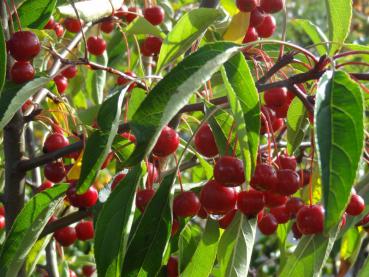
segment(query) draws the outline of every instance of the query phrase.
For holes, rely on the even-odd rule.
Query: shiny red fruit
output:
[[[218,149],[215,140],[214,136],[210,127],[209,124],[203,124],[195,136],[194,141],[194,142],[196,150],[202,155],[206,157],[213,157],[217,155],[218,153]]]
[[[5,227],[5,219],[4,215],[0,215],[0,230],[4,229]]]
[[[153,189],[149,188],[148,189],[138,190],[136,194],[136,205],[139,210],[143,213],[147,205],[153,197],[155,193],[155,192]]]
[[[188,192],[182,192],[175,197],[173,201],[173,212],[175,216],[182,217],[192,217],[196,215],[199,211],[201,207],[200,201],[199,200],[195,193],[190,191],[186,191]]]
[[[254,10],[257,6],[258,5],[258,1],[256,0],[236,0],[236,5],[238,9],[242,12],[250,12]]]
[[[231,224],[235,215],[237,211],[237,209],[236,209],[232,210],[232,211],[228,213],[219,220],[218,223],[220,228],[225,229]]]
[[[262,233],[265,235],[269,235],[273,234],[277,230],[278,224],[277,220],[276,219],[272,214],[268,213],[269,214],[265,214],[257,224],[260,231]]]
[[[270,213],[274,216],[278,223],[279,224],[283,224],[288,222],[290,218],[290,214],[285,205],[281,205],[283,206],[275,207],[270,209]]]
[[[285,204],[287,201],[288,200],[287,196],[274,193],[270,191],[265,191],[264,194],[265,206],[271,208],[280,206]]]
[[[231,156],[223,156],[218,159],[214,167],[214,178],[217,182],[225,185],[226,186],[234,187],[242,184],[245,180],[245,175],[243,162],[239,159]]]
[[[277,162],[281,169],[289,169],[295,172],[297,164],[295,156],[289,156],[285,154],[278,155]]]
[[[136,137],[132,134],[128,132],[125,132],[120,134],[121,136],[122,137],[129,140],[133,143],[136,143]]]
[[[244,215],[249,216],[256,216],[259,212],[263,210],[265,203],[264,194],[261,192],[254,190],[251,190],[247,191],[241,191],[238,195],[237,204],[238,208]]]
[[[56,23],[53,29],[54,29],[55,33],[58,36],[56,37],[60,37],[63,36],[64,32],[64,28],[60,23]]]
[[[243,40],[243,43],[247,43],[252,42],[258,40],[258,38],[259,38],[255,28],[253,27],[249,27]]]
[[[277,171],[278,183],[276,188],[275,191],[276,192],[283,195],[291,195],[298,191],[300,187],[300,179],[298,174],[294,171],[287,169],[282,169]]]
[[[54,186],[55,185],[51,182],[47,180],[45,180],[37,189],[38,192],[41,192],[45,190]]]
[[[68,18],[64,21],[64,25],[65,27],[69,32],[76,33],[80,32],[84,24],[84,22],[77,19],[69,18]]]
[[[12,57],[19,62],[23,61],[23,62],[32,60],[36,56],[38,55],[41,49],[40,42],[38,38],[33,32],[29,31],[19,31],[15,32],[7,43],[8,49]]]
[[[292,231],[293,235],[296,240],[300,239],[302,236],[302,234],[298,228],[297,224],[298,223],[294,222],[291,229],[292,229]]]
[[[96,268],[94,266],[90,265],[86,265],[82,267],[82,272],[85,277],[91,277],[94,273],[96,270]]]
[[[163,8],[159,6],[153,6],[144,9],[144,16],[147,21],[154,25],[160,25],[164,20],[165,14]]]
[[[264,94],[264,98],[266,106],[273,109],[276,107],[283,106],[287,101],[288,103],[288,98],[287,89],[285,88],[274,88],[267,90]]]
[[[19,62],[15,62],[12,66],[10,70],[10,78],[14,83],[21,84],[29,81],[33,79],[35,74],[35,72],[33,67],[29,62],[25,62],[21,61]]]
[[[255,167],[255,171],[254,174],[251,179],[250,184],[254,189],[262,191],[274,191],[278,183],[277,173],[274,167],[273,166],[268,164],[262,163],[263,164],[259,164]]]
[[[324,224],[324,210],[322,206],[320,205],[315,205],[311,206],[305,206],[299,210],[297,214],[296,219],[297,226],[300,232],[305,235],[316,234],[323,232]]]
[[[179,276],[178,259],[177,257],[171,256],[169,259],[166,267],[167,271],[167,277],[177,277]]]
[[[94,186],[90,186],[86,192],[82,194],[77,194],[76,186],[72,185],[71,186],[67,192],[67,198],[71,205],[75,207],[82,208],[87,208],[91,207],[95,205],[98,199],[98,192]]]
[[[255,28],[259,26],[264,20],[265,16],[265,12],[259,8],[255,8],[251,13],[250,18],[250,26]]]
[[[68,226],[57,230],[57,231],[54,232],[54,236],[55,238],[62,246],[67,247],[71,245],[77,240],[77,236],[75,228],[70,226]]]
[[[3,205],[4,204],[0,204],[0,215],[6,216],[5,215],[5,209]]]
[[[79,277],[77,275],[73,270],[69,269],[69,277]]]
[[[105,21],[100,24],[100,29],[105,33],[110,33],[114,30],[115,26],[115,25],[114,21],[110,20],[109,21]]]
[[[210,214],[220,215],[224,215],[234,209],[236,204],[237,198],[237,192],[232,188],[226,187],[214,180],[209,180],[204,186],[201,191],[200,197],[200,201],[204,209]]]
[[[115,176],[113,181],[111,185],[111,190],[114,190],[116,186],[121,182],[126,175],[125,173],[121,172],[119,173]]]
[[[84,241],[88,240],[93,239],[94,235],[94,229],[93,222],[91,221],[82,221],[78,223],[75,228],[76,230],[76,234],[78,239]]]
[[[298,212],[301,208],[305,206],[304,202],[301,198],[293,197],[286,202],[286,209],[287,209],[289,213],[291,218],[296,216]]]
[[[49,20],[45,26],[44,25],[44,29],[54,29],[55,25],[55,21],[52,15]]]
[[[78,71],[76,66],[72,65],[63,70],[61,74],[65,77],[69,79],[70,79],[74,78],[77,74]]]
[[[273,132],[277,132],[278,131],[284,126],[284,122],[283,118],[277,118],[272,124],[272,128]]]
[[[311,176],[311,174],[310,170],[304,169],[302,172],[300,169],[299,173],[300,179],[300,186],[303,187],[309,184]]]
[[[160,135],[153,149],[153,154],[160,157],[165,157],[173,153],[177,150],[179,143],[179,136],[175,130],[167,126],[165,126],[162,130]]]
[[[52,133],[45,139],[43,150],[46,152],[52,152],[60,149],[65,147],[69,145],[69,141],[66,137],[59,133]]]
[[[62,75],[59,75],[54,78],[54,80],[55,84],[59,93],[62,94],[64,93],[68,86],[68,79]]]
[[[44,174],[45,178],[54,183],[58,183],[62,181],[66,175],[66,172],[64,166],[62,162],[53,162],[46,164],[44,168]]]
[[[103,54],[106,48],[106,41],[103,39],[99,37],[95,36],[92,36],[87,39],[87,48],[88,50],[92,55],[99,56]]]
[[[276,13],[280,11],[284,8],[285,2],[285,0],[260,0],[260,8],[264,10],[267,13]]]
[[[140,8],[138,7],[129,7],[127,12],[126,15],[126,19],[128,23],[132,22],[137,16],[142,15],[142,12]]]
[[[275,110],[276,117],[281,118],[286,118],[287,116],[288,110],[290,105],[291,104],[287,102],[282,105],[283,106],[278,106],[274,107],[274,112]]]
[[[342,216],[340,228],[341,229],[346,225],[347,217],[347,213],[345,212]]]
[[[157,55],[161,52],[160,51],[162,44],[162,39],[157,37],[152,36],[148,36],[142,43],[140,49],[143,56],[148,56]]]
[[[176,235],[179,229],[180,225],[177,219],[175,218],[173,218],[173,220],[171,230],[171,235],[172,237]]]
[[[122,85],[122,86],[130,82],[131,82],[131,81],[122,76],[119,76],[117,79],[117,83],[118,85]],[[136,74],[130,71],[125,71],[127,72],[123,72],[127,75],[134,78],[138,77],[136,75]],[[133,89],[134,88],[135,88],[137,84],[134,82],[132,82],[129,87],[128,90],[128,91],[132,91]]]
[[[258,35],[263,38],[267,38],[271,37],[274,33],[276,29],[276,23],[275,18],[271,15],[266,15],[262,23],[258,26],[256,28]]]
[[[368,225],[369,221],[369,214],[365,215],[357,225],[357,226],[361,226],[368,227],[365,225]],[[0,214],[1,216],[1,211]]]
[[[158,182],[159,178],[159,174],[157,169],[155,165],[149,162],[147,165],[147,172],[148,174],[146,183],[150,188],[154,183]]]
[[[207,212],[203,207],[204,206],[201,206],[199,211],[197,215],[199,217],[203,219],[206,219],[208,217],[208,213]]]
[[[354,194],[352,195],[351,196],[350,201],[347,207],[346,208],[346,213],[352,216],[356,216],[360,214],[364,211],[365,207],[365,203],[363,198],[359,195],[358,194]]]

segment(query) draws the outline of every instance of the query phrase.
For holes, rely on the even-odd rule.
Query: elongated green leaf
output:
[[[305,236],[301,239],[296,248],[293,254],[289,256],[278,277],[293,277],[297,276],[302,277],[316,277],[320,276],[323,267],[331,251],[335,241],[337,233],[334,229],[328,237],[322,234],[316,235]]]
[[[197,225],[193,225],[195,224],[188,223],[183,229],[181,232],[178,243],[179,251],[179,272],[182,272],[186,267],[191,260],[192,257],[196,250],[198,244],[201,238],[202,233],[201,228]]]
[[[338,50],[342,47],[342,45],[345,41],[350,29],[351,20],[352,16],[352,0],[325,0],[326,6],[328,13],[329,35],[329,41],[333,42],[330,49],[329,54],[332,55]]]
[[[205,277],[209,276],[212,270],[216,257],[220,235],[219,227],[218,222],[210,219],[208,219],[203,235],[199,244],[190,262],[181,275],[181,276],[186,277],[191,277],[196,276],[201,277]]]
[[[172,217],[170,204],[172,196],[172,186],[174,182],[176,174],[172,173],[164,178],[155,195],[146,208],[131,239],[130,239],[125,257],[121,276],[133,277],[140,276],[155,276],[161,267],[162,259],[170,237],[171,231],[171,225]]]
[[[340,251],[340,258],[343,260],[350,262],[350,264],[354,264],[357,257],[361,248],[361,246],[364,236],[365,235],[356,228],[350,228],[345,234],[342,238],[342,241]]]
[[[141,161],[152,149],[162,129],[178,112],[188,101],[190,97],[204,82],[210,78],[212,74],[218,70],[220,66],[238,51],[239,47],[232,43],[221,42],[206,45],[193,54],[189,56],[180,63],[167,75],[158,83],[147,97],[142,103],[134,115],[130,124],[131,129],[136,137],[137,141],[136,148],[130,158],[125,164],[126,166],[135,164]]]
[[[85,192],[93,182],[97,174],[109,152],[119,127],[119,120],[124,96],[128,86],[123,89],[116,91],[104,102],[100,108],[97,119],[97,122],[100,128],[91,134],[87,141],[83,157],[80,178],[78,184],[78,192],[81,193]]]
[[[321,79],[318,85],[316,100],[315,115],[315,128],[317,151],[319,159],[319,165],[322,177],[323,195],[325,210],[325,227],[327,231],[339,222],[349,200],[351,193],[363,148],[364,136],[364,101],[362,92],[360,87],[357,83],[350,79],[349,75],[341,71],[327,72]]]
[[[122,269],[122,264],[125,253],[128,240],[128,236],[131,228],[135,209],[134,201],[136,189],[142,174],[141,166],[139,165],[130,171],[126,177],[120,182],[112,192],[99,214],[96,225],[95,246],[94,250],[96,263],[99,276],[119,276]]]
[[[39,240],[35,243],[30,251],[27,256],[25,264],[25,269],[27,276],[31,276],[35,269],[37,264],[38,264],[41,257],[47,245],[52,237],[52,235],[48,235]]]
[[[230,0],[220,0],[221,5],[223,6],[226,11],[231,15],[229,16],[232,16],[238,13],[239,11],[239,10],[236,5],[235,2],[236,1]]]
[[[57,0],[27,0],[17,9],[20,20],[22,27],[27,27],[37,29],[41,29],[45,26],[49,19],[55,7]],[[18,22],[14,19],[15,24]]]
[[[159,56],[157,67],[157,73],[166,65],[170,62],[177,58],[188,50],[195,41],[204,33],[206,29],[218,19],[220,18],[221,14],[218,10],[214,9],[204,8],[198,8],[191,11],[182,16],[163,42]]]
[[[294,151],[299,147],[304,137],[306,129],[308,126],[309,122],[307,118],[307,111],[303,104],[301,100],[295,97],[291,103],[287,115],[287,151],[289,155],[293,155]]]
[[[227,88],[229,103],[236,122],[236,127],[238,138],[245,167],[246,180],[249,181],[256,165],[257,155],[259,144],[260,120],[260,114],[259,95],[250,71],[243,54],[239,53],[224,64],[223,80]]]
[[[0,253],[0,276],[9,277],[13,277],[18,275],[18,272],[22,266],[29,252],[37,241],[38,237],[59,204],[63,199],[64,194],[69,186],[66,184],[62,184],[46,190],[36,195],[26,204],[17,217],[12,228],[9,233]]]
[[[85,84],[86,91],[90,96],[95,104],[101,104],[103,101],[104,95],[104,91],[106,80],[106,71],[104,70],[89,70],[86,75],[86,79]],[[91,55],[90,57],[91,61],[95,62],[104,66],[107,66],[108,62],[108,58],[106,50],[101,56],[95,56]]]
[[[314,44],[318,44],[322,42],[327,42],[328,40],[327,38],[321,29],[310,21],[309,20],[301,19],[293,19],[290,21],[295,28],[301,28],[309,37]],[[327,53],[328,51],[327,46],[323,45],[317,45],[316,48],[319,54],[319,55],[323,55]]]
[[[128,25],[125,29],[126,35],[128,36],[137,34],[152,35],[158,37],[165,38],[165,34],[161,32],[159,28],[153,25],[143,17],[138,17]]]
[[[239,212],[237,212],[231,224],[223,234],[219,243],[218,256],[220,275],[226,277],[235,276],[240,277],[248,275],[248,270],[251,259],[252,249],[253,249],[256,231],[256,220],[254,219],[247,220],[245,216]]]
[[[0,131],[7,125],[14,115],[21,107],[26,101],[30,97],[35,93],[42,88],[47,85],[50,79],[45,77],[39,78],[28,82],[25,86],[15,85],[11,83],[6,83],[4,87],[3,91],[0,97]]]
[[[5,39],[1,22],[0,23],[0,94],[1,94],[5,81],[7,65],[6,48]]]
[[[367,257],[364,264],[360,270],[358,276],[359,277],[365,277],[369,276],[369,257]]]
[[[114,140],[112,145],[112,149],[113,149],[115,153],[118,157],[121,162],[123,162],[126,160],[127,160],[134,150],[134,143],[133,143],[129,140],[119,135],[117,135]]]

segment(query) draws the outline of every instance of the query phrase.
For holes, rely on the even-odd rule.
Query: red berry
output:
[[[58,183],[62,181],[66,175],[66,172],[64,166],[62,162],[53,162],[45,165],[44,169],[44,173],[45,177],[46,178],[50,181],[54,183]]]
[[[69,277],[79,277],[77,275],[73,270],[69,269]]]
[[[10,76],[11,80],[15,83],[20,84],[27,82],[33,79],[35,74],[35,72],[33,67],[29,62],[25,62],[21,61],[19,62],[15,62],[11,68],[10,72]]]
[[[244,215],[249,216],[256,216],[259,212],[263,210],[265,203],[264,194],[261,192],[254,190],[251,190],[247,191],[241,191],[238,195],[237,204],[238,208]]]
[[[299,171],[300,181],[301,179],[300,183],[300,186],[303,187],[309,184],[311,176],[311,174],[310,170],[305,169],[301,172],[302,171]]]
[[[177,234],[177,233],[179,229],[180,225],[177,219],[175,218],[173,218],[173,220],[171,230],[171,235],[172,237]]]
[[[341,229],[346,225],[347,215],[346,211],[342,216],[340,228]]]
[[[271,15],[266,15],[262,23],[258,26],[256,28],[258,35],[263,38],[267,38],[271,37],[274,33],[276,29],[276,23],[275,18]]]
[[[236,213],[237,209],[236,209],[232,210],[232,211],[228,213],[219,220],[218,223],[220,228],[225,229],[231,224]]]
[[[214,180],[209,180],[201,190],[200,201],[204,209],[210,214],[220,215],[224,215],[234,209],[236,204],[237,198],[237,192],[232,188],[226,187]]]
[[[64,28],[60,23],[56,23],[53,29],[54,29],[55,33],[56,33],[57,37],[61,37],[62,36],[64,32]]]
[[[292,226],[292,230],[294,238],[297,240],[301,238],[302,236],[302,234],[298,228],[297,224],[295,221]]]
[[[33,32],[29,31],[18,31],[13,34],[8,43],[8,49],[12,57],[18,61],[29,61],[39,54],[41,47],[40,42],[37,36]]]
[[[68,79],[62,75],[59,75],[54,78],[54,80],[55,84],[59,93],[62,94],[64,93],[68,86]]]
[[[172,255],[169,259],[166,268],[167,266],[167,277],[177,277],[179,276],[178,263],[178,258],[173,256]]]
[[[139,210],[143,213],[147,205],[153,197],[155,193],[155,192],[153,189],[149,188],[141,190],[139,190],[137,191],[136,198],[136,205]]]
[[[51,182],[47,180],[45,180],[37,189],[38,192],[41,192],[49,188],[53,187],[54,184]]]
[[[140,49],[143,56],[148,56],[157,55],[161,52],[160,51],[162,44],[162,39],[157,37],[152,36],[148,36],[142,43]]]
[[[160,157],[165,157],[173,153],[177,150],[179,143],[179,136],[175,130],[167,126],[165,126],[162,130],[160,135],[153,149],[153,154]]]
[[[83,275],[87,277],[89,277],[93,275],[96,270],[96,268],[94,266],[90,265],[84,265],[82,268]]]
[[[197,215],[199,217],[203,219],[206,219],[208,215],[207,212],[203,207],[204,206],[201,206],[199,211]]]
[[[263,191],[274,190],[275,190],[276,187],[278,182],[277,173],[275,169],[272,165],[270,165],[263,163],[264,164],[259,164],[255,167],[255,171],[254,174],[251,179],[250,185],[257,190]]]
[[[117,84],[122,86],[130,82],[131,82],[131,81],[122,76],[119,76],[117,80]],[[137,77],[136,74],[130,71],[126,71],[125,74],[131,77],[135,78]],[[134,82],[132,82],[129,87],[128,90],[128,91],[132,91],[134,87],[135,88],[136,87],[136,83]]]
[[[266,106],[262,106],[261,110],[263,117],[261,117],[261,126],[260,133],[263,134],[267,133],[267,125],[268,123],[268,128],[271,129],[274,127],[272,126],[270,126],[269,120],[273,126],[274,121],[276,121],[275,112],[267,107]],[[265,117],[265,121],[264,119],[264,116]]]
[[[298,211],[296,219],[297,226],[300,232],[305,235],[315,234],[323,232],[324,224],[324,210],[322,206],[320,205],[315,205],[311,206],[305,206]]]
[[[76,231],[74,227],[68,226],[67,227],[61,228],[54,232],[54,236],[57,242],[58,241],[62,246],[66,247],[72,245],[77,239]]]
[[[55,25],[55,21],[52,15],[49,20],[45,26],[44,25],[44,29],[54,29]]]
[[[264,194],[265,206],[270,208],[277,207],[283,205],[287,202],[287,196],[278,194],[269,191],[265,191]]]
[[[76,230],[76,234],[78,239],[84,241],[88,240],[93,239],[94,235],[94,229],[93,222],[91,221],[82,221],[78,223],[75,228]]]
[[[218,159],[214,167],[214,179],[218,182],[224,184],[225,186],[229,186],[233,187],[241,184],[245,181],[244,168],[243,162],[239,159],[231,156],[223,156]]]
[[[114,16],[115,16],[120,18],[125,17],[127,16],[128,8],[127,6],[123,4],[118,10],[114,11]]]
[[[65,27],[69,32],[76,33],[80,32],[84,24],[84,22],[77,19],[69,18],[68,18],[64,21],[64,25]]]
[[[289,199],[286,204],[286,208],[288,211],[290,215],[290,217],[295,217],[300,209],[303,207],[304,207],[304,203],[302,199],[301,198],[293,197]]]
[[[369,222],[369,214],[368,214],[366,215],[362,218],[362,220],[356,225],[358,226],[362,226],[366,227],[365,224],[366,226]],[[1,216],[1,211],[0,214]]]
[[[210,127],[208,124],[203,124],[195,136],[194,141],[194,142],[196,150],[201,154],[206,157],[213,157],[217,155],[218,153],[218,149],[215,140],[214,136]]]
[[[277,132],[279,130],[284,126],[284,122],[283,118],[277,118],[272,124],[272,128],[273,132]]]
[[[46,152],[52,152],[65,147],[69,145],[69,141],[66,137],[59,133],[53,133],[47,137],[44,143],[44,148],[42,149]]]
[[[294,156],[290,156],[283,154],[282,154],[278,156],[277,161],[277,162],[281,169],[289,169],[293,171],[297,170],[296,169],[297,164],[296,159]]]
[[[154,7],[149,7],[144,9],[144,16],[147,21],[154,25],[160,25],[164,20],[165,13],[164,12],[163,8],[159,6],[152,6]]]
[[[279,224],[283,224],[288,222],[290,218],[290,215],[288,210],[287,210],[285,205],[281,205],[283,206],[275,207],[270,209],[270,213],[274,216],[278,223]]]
[[[100,28],[104,33],[111,33],[114,29],[115,25],[114,21],[110,20],[109,21],[105,21],[101,23]]]
[[[285,102],[282,106],[278,106],[274,107],[274,112],[275,110],[276,117],[282,118],[286,118],[287,116],[288,111],[290,104],[289,102]]]
[[[278,226],[278,223],[276,219],[273,215],[269,213],[270,214],[265,214],[257,224],[260,231],[265,235],[269,235],[274,234]]]
[[[92,36],[87,39],[87,48],[88,50],[92,55],[99,56],[103,54],[106,48],[106,41],[103,39],[99,37],[95,36]]]
[[[260,3],[260,8],[266,12],[267,13],[276,13],[280,11],[284,8],[284,0],[261,0]]]
[[[147,171],[148,175],[147,178],[147,182],[146,182],[149,187],[150,187],[159,180],[159,174],[157,168],[152,163],[148,163],[147,166]]]
[[[125,132],[121,134],[120,133],[121,137],[122,137],[129,140],[133,143],[136,143],[136,139],[134,135],[130,133],[126,132]]]
[[[75,207],[82,208],[87,208],[91,207],[95,205],[98,199],[98,192],[94,186],[90,186],[88,190],[85,193],[81,194],[77,194],[76,188],[75,185],[71,185],[67,192],[67,198],[71,205]]]
[[[236,5],[238,9],[242,12],[250,12],[254,10],[257,6],[257,0],[236,0]]]
[[[4,215],[0,215],[0,230],[4,229],[5,225],[5,219]]]
[[[282,170],[278,170],[277,174],[278,180],[278,184],[275,190],[278,193],[284,195],[291,195],[298,191],[298,190],[300,186],[300,182],[299,175],[294,171],[287,169],[280,169]]]
[[[255,28],[257,27],[264,21],[265,15],[264,11],[259,8],[255,8],[251,13],[250,18],[250,26]]]
[[[360,214],[364,211],[365,207],[365,203],[363,198],[359,195],[358,194],[354,194],[352,195],[351,196],[350,201],[346,209],[347,214],[351,215],[352,216],[356,216]]]
[[[201,207],[200,201],[199,200],[195,193],[190,191],[186,191],[188,192],[182,192],[175,197],[173,203],[173,212],[175,216],[182,217],[191,217],[197,215]]]
[[[129,7],[126,15],[126,19],[128,23],[132,22],[137,16],[142,15],[142,12],[140,8],[138,7]]]
[[[115,152],[111,151],[106,158],[101,167],[101,169],[105,169],[110,163],[114,157],[114,153]]]
[[[266,91],[265,90],[264,97],[265,103],[268,107],[273,109],[276,107],[283,106],[287,101],[288,103],[288,98],[287,89],[285,88],[273,88]]]
[[[111,190],[114,190],[116,186],[121,182],[126,175],[125,173],[121,172],[119,173],[115,176],[113,181],[111,185]]]
[[[74,78],[76,76],[77,72],[78,71],[76,66],[72,65],[68,67],[62,71],[62,75],[67,78],[70,79]]]
[[[1,203],[0,206],[0,215],[6,216],[5,215],[5,209],[3,205]]]
[[[258,35],[254,27],[249,27],[243,40],[243,43],[247,43],[252,42],[258,40]]]

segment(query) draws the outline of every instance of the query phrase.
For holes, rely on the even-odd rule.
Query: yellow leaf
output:
[[[230,41],[238,43],[242,43],[244,37],[247,31],[249,25],[250,17],[250,13],[246,13],[240,12],[234,16],[233,17],[227,30],[223,36],[224,40]]]
[[[82,163],[83,153],[83,151],[82,150],[78,158],[73,166],[69,171],[67,175],[67,178],[70,180],[78,180],[80,176]]]
[[[65,131],[70,132],[69,127],[68,120],[68,116],[69,112],[66,106],[63,102],[56,103],[52,100],[51,99],[47,99],[47,103],[49,110],[52,115],[54,119]]]

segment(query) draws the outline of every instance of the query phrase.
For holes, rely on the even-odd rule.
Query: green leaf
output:
[[[106,79],[107,74],[105,70],[89,70],[86,79],[85,85],[87,92],[91,95],[92,99],[95,104],[100,104],[103,102]],[[90,55],[90,60],[104,66],[107,66],[108,62],[108,58],[106,50],[102,55],[98,56]]]
[[[122,269],[122,263],[125,253],[128,240],[128,236],[132,225],[135,207],[134,201],[136,189],[142,174],[141,166],[139,165],[130,171],[127,175],[116,187],[112,192],[99,214],[96,224],[95,247],[94,246],[95,257],[98,274],[100,276],[119,276]]]
[[[234,0],[220,0],[221,5],[223,6],[226,11],[231,15],[229,16],[232,16],[238,13],[239,11],[239,10],[236,5]]]
[[[18,215],[9,233],[0,253],[0,276],[9,277],[17,276],[24,262],[43,229],[59,204],[63,201],[64,194],[69,186],[66,184],[62,184],[53,187],[35,195],[23,208]]]
[[[123,102],[124,96],[127,90],[128,86],[123,89],[120,89],[114,93],[108,98],[105,101],[101,106],[97,118],[97,122],[100,128],[92,133],[88,139],[86,145],[82,161],[81,173],[78,185],[78,193],[84,193],[90,186],[96,177],[97,173],[100,169],[110,151],[113,142],[118,130],[121,111],[121,107]]]
[[[134,277],[149,276],[155,276],[161,266],[164,253],[170,238],[171,230],[172,215],[171,210],[172,186],[176,176],[175,172],[164,178],[152,200],[148,204],[129,242],[123,265],[123,269],[120,276]]]
[[[128,25],[125,29],[126,34],[127,36],[134,35],[144,34],[145,35],[152,35],[158,37],[165,38],[165,33],[161,32],[159,28],[153,25],[143,17],[138,17]]]
[[[227,89],[229,102],[235,120],[237,133],[245,168],[246,181],[249,181],[256,165],[259,144],[260,122],[260,114],[259,95],[249,68],[243,54],[239,53],[226,62],[224,66],[223,79]]]
[[[17,9],[20,20],[22,27],[27,27],[37,29],[43,29],[43,28],[49,20],[55,7],[57,0],[27,0]],[[17,27],[18,26],[17,21],[13,20]]]
[[[360,270],[358,274],[358,277],[365,277],[369,276],[369,257],[367,257],[364,264]]]
[[[330,55],[334,55],[343,45],[350,30],[351,21],[352,15],[352,0],[325,0],[327,10],[328,14],[329,36],[329,41],[334,42],[329,45],[331,45],[329,53]]]
[[[218,254],[219,267],[220,271],[220,276],[231,277],[235,276],[240,277],[247,276],[252,252],[253,249],[256,231],[256,219],[247,220],[245,216],[239,212],[237,212],[231,224],[223,234],[219,243]]]
[[[220,237],[220,233],[218,225],[218,222],[210,219],[208,219],[203,235],[199,244],[190,262],[181,275],[181,276],[186,277],[192,277],[194,276],[205,277],[209,276],[212,270],[216,257],[217,250]]]
[[[27,276],[33,276],[31,275],[35,269],[37,264],[38,264],[40,259],[44,253],[44,250],[50,241],[53,235],[49,235],[42,238],[35,243],[27,256],[25,264],[25,269]]]
[[[327,38],[321,29],[310,21],[309,20],[301,19],[293,19],[290,21],[294,27],[299,29],[300,28],[307,34],[313,43],[314,44],[318,44],[322,42],[327,42],[328,40]],[[327,53],[328,51],[327,46],[323,45],[317,45],[316,48],[319,54],[319,55],[323,55]]]
[[[182,272],[190,262],[192,257],[196,250],[198,244],[201,238],[202,232],[201,228],[197,225],[193,224],[189,222],[183,229],[180,234],[178,243],[179,251],[179,272]]]
[[[5,81],[7,68],[7,64],[6,49],[5,39],[1,22],[0,23],[0,94],[1,94]]]
[[[134,115],[130,124],[131,129],[136,137],[137,142],[135,150],[129,159],[125,164],[127,166],[136,164],[142,160],[152,149],[162,129],[180,110],[186,104],[193,93],[206,81],[218,70],[220,66],[238,51],[239,47],[232,43],[221,42],[206,45],[193,54],[189,56],[181,62],[158,83],[141,104]]]
[[[359,253],[363,239],[365,235],[364,234],[359,232],[358,228],[350,228],[345,234],[342,238],[341,246],[340,251],[340,258],[343,260],[348,261],[352,264],[356,262],[355,261]]]
[[[30,97],[44,87],[49,83],[50,79],[45,77],[40,77],[29,82],[25,85],[21,86],[22,85],[16,85],[9,82],[5,84],[3,91],[0,97],[0,131],[6,126],[16,113],[27,100]]]
[[[115,153],[118,157],[121,162],[122,162],[126,161],[133,152],[135,147],[133,143],[129,140],[119,135],[117,135],[114,140],[112,146],[112,148]]]
[[[165,66],[172,61],[177,58],[188,50],[191,46],[205,31],[208,27],[221,17],[221,13],[217,9],[201,8],[196,9],[192,10],[181,17],[163,42],[159,56],[156,72],[158,72]]]
[[[304,137],[307,128],[309,124],[307,117],[307,111],[302,102],[299,98],[295,97],[291,103],[287,115],[287,151],[289,155],[293,155],[294,151],[299,147]]]
[[[348,74],[341,71],[327,72],[321,79],[318,85],[315,108],[315,132],[319,166],[322,178],[324,206],[325,206],[325,229],[328,230],[340,222],[343,213],[349,200],[351,193],[351,189],[354,183],[363,148],[364,138],[364,100],[360,85],[353,81]]]

